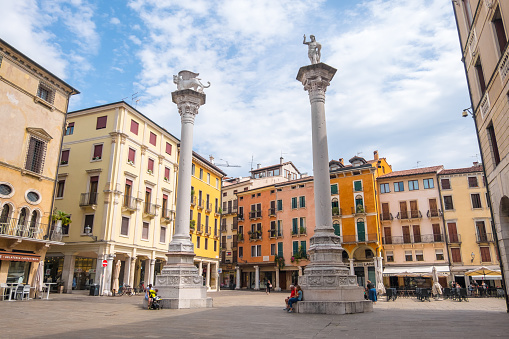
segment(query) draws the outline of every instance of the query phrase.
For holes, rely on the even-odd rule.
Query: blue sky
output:
[[[308,63],[306,46],[302,45],[302,36],[313,34],[322,45],[322,61],[339,69],[327,92],[326,109],[330,158],[347,160],[358,154],[370,160],[375,149],[397,170],[441,164],[449,168],[470,166],[479,152],[472,119],[461,118],[461,111],[470,105],[451,2],[442,0],[411,1],[403,0],[344,1],[272,0],[203,0],[185,1],[163,0],[100,1],[72,0],[2,0],[2,19],[0,23],[0,37],[82,92],[71,99],[70,110],[82,109],[124,99],[176,136],[180,136],[180,120],[170,93],[176,89],[171,77],[185,68],[199,73],[203,81],[210,81],[212,86],[206,90],[207,104],[201,107],[195,125],[194,149],[204,156],[210,155],[241,167],[223,169],[231,176],[247,175],[253,159],[264,166],[278,162],[281,155],[295,163],[302,172],[312,173],[310,108],[307,94],[295,79],[298,69]]]

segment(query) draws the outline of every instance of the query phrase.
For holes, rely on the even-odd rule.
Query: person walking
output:
[[[374,303],[376,303],[377,299],[377,293],[373,283],[369,280],[367,282],[368,295],[370,300]]]
[[[272,287],[272,285],[270,281],[271,280],[267,280],[266,285],[266,294],[270,294],[270,291]]]

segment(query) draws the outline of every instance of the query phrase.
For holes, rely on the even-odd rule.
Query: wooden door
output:
[[[391,231],[391,227],[384,227],[384,244],[392,244],[392,238]]]
[[[456,223],[454,222],[449,222],[451,223],[447,223],[449,236],[449,241],[453,243],[457,243],[459,242],[459,238],[457,232]]]
[[[433,233],[434,237],[434,242],[439,242],[443,241],[441,236],[440,225],[438,224],[432,224]]]
[[[421,242],[421,238],[420,225],[413,225],[413,231],[414,241],[415,243],[419,243]]]
[[[484,221],[476,221],[476,226],[477,230],[478,238],[480,242],[488,242],[486,229]]]
[[[390,220],[389,204],[387,203],[382,203],[382,220]]]
[[[415,199],[414,201],[410,201],[410,208],[411,218],[418,218],[418,209],[417,202]]]
[[[408,219],[407,205],[406,201],[402,201],[401,203],[400,201],[400,219]]]
[[[406,243],[411,243],[410,230],[409,226],[402,226],[403,236],[403,242]]]
[[[430,216],[433,217],[437,217],[438,215],[438,213],[437,202],[435,198],[431,199],[429,199]]]

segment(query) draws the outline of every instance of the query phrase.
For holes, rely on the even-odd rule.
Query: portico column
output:
[[[201,277],[203,274],[203,261],[201,260],[199,262],[198,273]]]
[[[143,281],[144,281],[144,285],[147,286],[150,284],[150,259],[145,259],[145,265]]]
[[[350,266],[350,270],[349,274],[351,275],[355,275],[354,264],[354,259],[349,259]]]
[[[124,264],[124,275],[123,282],[124,280],[124,285],[131,285],[130,279],[131,261],[131,257],[129,256],[125,259]]]
[[[210,290],[210,280],[211,276],[210,273],[210,269],[211,267],[210,262],[207,262],[207,266],[206,279],[206,284],[207,290]]]
[[[136,287],[135,284],[135,274],[137,257],[136,256],[132,256],[130,260],[130,271],[129,282],[132,288]]]
[[[218,273],[219,268],[219,264],[217,261],[214,265],[214,287],[213,289],[217,290],[215,291],[220,291],[219,284],[219,271]]]
[[[241,288],[241,271],[239,266],[236,266],[236,284],[235,289],[237,290]]]
[[[275,268],[275,287],[274,291],[281,291],[281,289],[279,283],[279,268],[277,265]]]
[[[111,289],[112,271],[113,263],[115,256],[115,254],[111,253],[106,256],[107,264],[108,264],[105,270],[104,281],[103,291],[103,295],[107,295],[110,296],[111,294]]]
[[[302,276],[303,274],[302,267],[300,266],[298,266],[298,276]]]
[[[260,290],[260,275],[259,266],[254,266],[255,270],[255,285],[254,290]]]
[[[155,268],[155,264],[156,260],[154,259],[150,259],[150,266],[149,279],[149,283],[153,285],[154,285]]]
[[[63,269],[62,274],[62,278],[64,285],[64,292],[67,293],[72,293],[72,287],[74,275],[75,260],[76,256],[71,254],[65,254],[64,257]]]

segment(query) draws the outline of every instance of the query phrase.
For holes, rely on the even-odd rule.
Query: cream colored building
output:
[[[507,96],[509,89],[509,50],[508,46],[509,26],[509,2],[504,0],[453,0],[453,5],[460,41],[461,49],[471,101],[471,106],[481,151],[482,159],[492,207],[494,236],[500,252],[502,273],[505,278],[506,295],[509,295],[509,138],[509,102]]]
[[[79,92],[4,41],[0,39],[0,114],[2,121],[0,128],[1,141],[0,166],[0,283],[15,283],[19,282],[31,284],[40,261],[44,260],[48,248],[55,249],[61,245],[59,234],[53,232],[49,226],[58,167],[59,155],[68,104],[70,96]]]
[[[466,271],[484,266],[499,270],[499,265],[493,235],[491,231],[491,216],[488,198],[481,164],[472,167],[446,170],[441,171],[438,176],[440,184],[441,197],[444,209],[444,217],[449,249],[449,255],[451,266],[451,279],[464,287],[470,286],[470,280],[464,275]],[[488,279],[493,279],[499,287],[501,276],[489,276]],[[474,276],[473,280],[482,280],[483,276]]]
[[[119,265],[119,285],[127,284],[136,287],[143,282],[145,286],[154,281],[154,275],[159,272],[166,261],[166,255],[173,232],[178,139],[125,102],[117,102],[68,113],[68,122],[63,144],[55,204],[57,208],[71,215],[72,223],[65,231],[63,239],[66,245],[50,249],[46,263],[54,278],[63,280],[66,292],[70,293],[71,289],[84,289],[94,282],[102,285],[101,291],[108,295],[115,281],[116,266]],[[103,260],[107,261],[107,267],[103,269]]]

